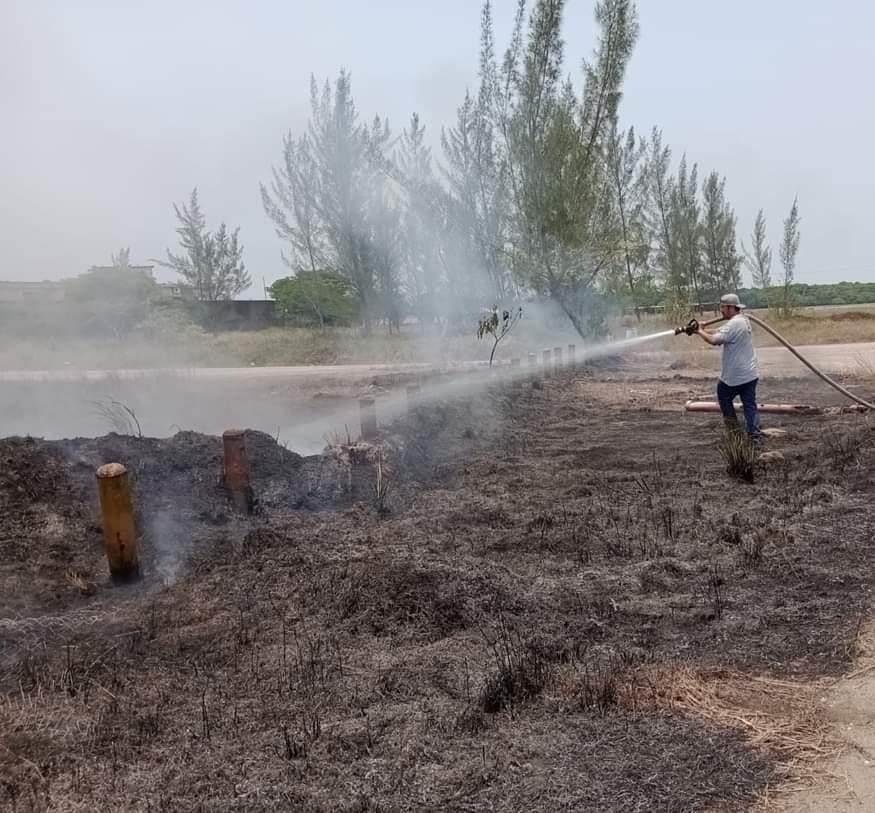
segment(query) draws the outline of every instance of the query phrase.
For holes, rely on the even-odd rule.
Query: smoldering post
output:
[[[569,366],[573,367],[575,363],[576,349],[576,344],[568,344],[568,362]]]
[[[563,350],[561,346],[559,347],[555,347],[553,351],[553,356],[554,370],[558,371],[562,367],[563,357]]]
[[[361,435],[363,439],[369,440],[377,437],[377,422],[376,403],[374,398],[370,397],[366,397],[359,400],[361,428]]]
[[[245,441],[245,434],[242,430],[230,429],[223,432],[224,462],[224,485],[232,505],[237,513],[252,513],[254,501],[252,489],[250,483],[250,473]]]
[[[138,555],[138,548],[133,505],[127,468],[120,463],[110,463],[100,467],[96,472],[102,516],[105,548],[112,580],[116,583],[129,583],[139,580],[141,576]]]

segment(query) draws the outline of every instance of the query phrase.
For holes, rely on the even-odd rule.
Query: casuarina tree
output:
[[[789,317],[792,313],[793,308],[792,293],[792,285],[794,280],[796,261],[800,240],[799,226],[800,220],[798,198],[795,198],[788,216],[784,223],[783,239],[779,251],[781,261],[783,268],[783,278],[781,302],[781,312],[784,317]]]
[[[230,232],[223,221],[214,233],[207,229],[205,217],[200,208],[196,187],[191,194],[189,204],[173,205],[179,224],[177,231],[182,252],[176,253],[167,250],[167,261],[155,260],[161,265],[177,272],[200,300],[212,301],[233,299],[249,287],[252,281],[242,260],[243,247],[239,241],[239,228]]]
[[[390,325],[398,322],[400,309],[397,265],[401,256],[398,244],[399,216],[396,199],[388,185],[384,170],[391,136],[387,121],[377,117],[370,127],[360,121],[353,97],[350,75],[342,71],[333,86],[326,82],[321,89],[311,78],[311,117],[306,133],[284,138],[282,164],[274,169],[272,184],[261,186],[263,206],[285,244],[284,259],[292,271],[330,271],[347,279],[358,302],[357,309],[366,330],[375,319],[385,319]]]
[[[746,264],[751,274],[753,286],[768,291],[772,284],[771,276],[772,256],[772,251],[768,244],[766,233],[766,223],[763,210],[760,209],[756,218],[751,239],[751,250],[747,249],[742,241],[742,248]]]

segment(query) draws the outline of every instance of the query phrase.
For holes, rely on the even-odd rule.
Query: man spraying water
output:
[[[721,297],[720,306],[722,316],[727,322],[719,330],[711,331],[698,327],[695,332],[709,345],[722,347],[722,366],[717,388],[717,397],[726,427],[731,431],[737,430],[738,424],[733,400],[739,395],[742,403],[748,433],[754,441],[760,441],[762,437],[757,407],[756,390],[759,377],[757,359],[752,340],[752,330],[749,320],[742,315],[744,307],[736,294],[728,294]]]

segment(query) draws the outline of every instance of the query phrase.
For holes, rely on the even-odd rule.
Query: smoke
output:
[[[167,586],[175,584],[187,561],[192,549],[192,536],[194,529],[192,523],[186,521],[178,515],[164,511],[154,511],[143,521],[145,525],[144,531],[145,547],[151,557],[154,570],[161,582]]]

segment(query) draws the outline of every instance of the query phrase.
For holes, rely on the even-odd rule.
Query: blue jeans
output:
[[[760,435],[760,421],[757,409],[756,390],[758,379],[736,386],[728,386],[722,380],[718,382],[717,391],[717,397],[723,417],[735,420],[736,415],[733,403],[736,396],[740,396],[745,417],[748,433],[752,435]]]

